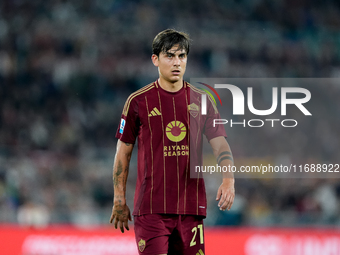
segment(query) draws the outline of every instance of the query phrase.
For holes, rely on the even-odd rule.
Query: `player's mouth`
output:
[[[173,75],[180,75],[180,70],[173,70],[171,71]]]

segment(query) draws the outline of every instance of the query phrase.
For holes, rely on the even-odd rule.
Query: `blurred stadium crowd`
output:
[[[116,142],[115,135],[124,101],[131,92],[157,79],[157,71],[150,61],[152,40],[159,31],[171,27],[189,32],[193,40],[186,76],[187,80],[196,77],[340,77],[340,2],[328,0],[274,0],[192,1],[86,0],[82,1],[1,0],[0,8],[0,222],[25,222],[25,211],[37,211],[37,221],[41,224],[51,223],[90,224],[107,224],[110,216],[113,196],[112,179],[112,166]],[[242,179],[237,182],[236,189],[239,194],[232,212],[224,214],[213,208],[208,217],[207,224],[257,225],[339,224],[340,182],[336,179]],[[315,160],[339,163],[340,149],[339,141],[340,133],[339,112],[325,112],[323,117],[333,124],[326,126],[311,126],[309,132],[315,140],[304,142],[305,150],[310,149],[312,153],[301,153],[300,161],[307,163],[311,154]],[[229,138],[236,157],[252,157],[250,133],[241,137]],[[325,90],[321,88],[314,93],[324,99],[325,105],[330,100],[339,101],[340,89]],[[131,208],[136,175],[136,157],[131,165],[127,196]],[[264,133],[260,141],[267,141]]]

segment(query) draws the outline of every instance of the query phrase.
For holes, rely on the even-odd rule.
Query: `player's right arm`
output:
[[[110,220],[110,223],[114,222],[114,225],[117,230],[118,224],[122,233],[124,233],[124,227],[129,231],[128,223],[129,219],[131,222],[131,217],[130,210],[126,203],[126,185],[129,169],[129,165],[133,148],[133,144],[125,143],[120,140],[118,140],[115,158],[113,168],[113,178],[114,194],[114,198],[112,212]]]

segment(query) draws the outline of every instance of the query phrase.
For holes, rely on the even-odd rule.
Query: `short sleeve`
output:
[[[138,102],[134,99],[131,100],[129,96],[126,102],[122,113],[120,123],[116,132],[116,138],[120,139],[122,142],[134,144],[137,136],[138,136],[139,125],[138,108]]]
[[[207,111],[207,115],[204,127],[204,133],[208,141],[216,137],[222,136],[227,137],[226,131],[225,130],[224,125],[215,125],[215,128],[214,125],[214,119],[221,119],[220,115],[216,106],[208,94],[209,101],[208,99],[207,102],[208,107]]]

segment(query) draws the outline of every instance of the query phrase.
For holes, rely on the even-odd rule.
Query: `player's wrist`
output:
[[[235,181],[234,177],[223,177],[222,183],[227,184],[234,184],[235,182]]]
[[[117,207],[121,207],[126,206],[126,202],[114,202],[114,206]]]
[[[115,206],[122,206],[126,205],[126,200],[125,196],[114,196],[114,200],[113,202]]]

